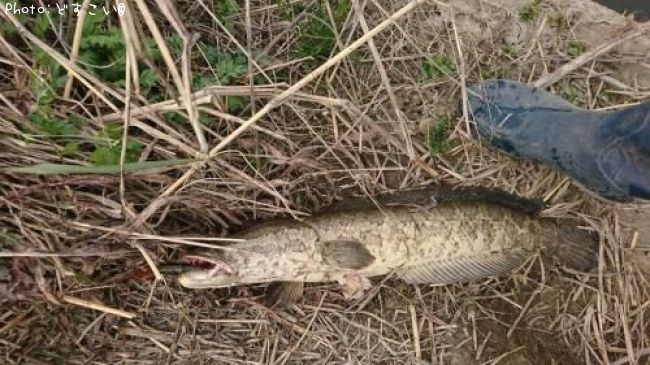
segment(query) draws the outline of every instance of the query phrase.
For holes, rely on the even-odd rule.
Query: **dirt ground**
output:
[[[131,123],[114,142],[136,139],[143,145],[138,160],[196,160],[201,147],[200,134],[215,152],[205,164],[183,163],[130,173],[30,175],[0,170],[0,342],[0,363],[15,364],[496,364],[650,364],[650,263],[650,205],[642,203],[624,205],[605,202],[582,190],[563,175],[539,165],[510,158],[485,146],[472,135],[471,118],[461,106],[467,84],[490,78],[508,78],[543,86],[581,107],[592,109],[614,108],[647,100],[650,95],[650,36],[638,30],[643,26],[587,1],[544,0],[531,2],[510,0],[424,1],[321,74],[314,70],[409,3],[405,1],[323,2],[315,12],[308,1],[241,1],[226,17],[210,18],[203,2],[173,2],[179,15],[173,22],[165,14],[165,1],[134,2],[128,34],[142,36],[158,26],[168,44],[181,25],[222,48],[255,55],[258,66],[248,62],[229,85],[194,85],[187,94],[174,77],[214,71],[194,58],[185,69],[183,56],[155,64],[167,90],[159,100],[149,100],[136,89],[125,119],[127,83],[107,83],[67,62],[75,27],[64,23],[71,36],[44,44],[22,32],[13,43],[0,34],[0,167],[55,163],[90,166],[94,151],[87,141],[106,137],[109,123]],[[438,182],[454,186],[491,186],[547,203],[543,216],[577,218],[601,237],[599,268],[590,273],[573,273],[544,265],[535,257],[509,277],[445,286],[408,285],[392,277],[373,279],[373,287],[361,300],[346,302],[335,284],[309,285],[302,301],[286,309],[269,308],[260,301],[263,286],[194,291],[181,288],[171,274],[154,281],[149,268],[177,259],[190,243],[220,244],[212,240],[237,230],[247,222],[308,213],[348,196],[365,196]],[[50,107],[63,120],[74,112],[87,116],[89,123],[79,128],[79,150],[64,155],[65,139],[46,137],[26,116],[34,107],[37,91],[29,88],[30,66],[38,63],[31,46],[66,55],[58,63],[75,72],[78,84],[66,98],[60,89]],[[319,41],[301,41],[320,22],[334,24],[333,51],[321,58],[300,53],[304,47],[314,54]],[[191,122],[193,112],[212,118],[197,134]],[[260,110],[265,111],[256,124],[238,130]],[[298,91],[285,92],[306,77],[311,81]],[[265,104],[280,95],[279,106],[265,110]],[[184,122],[174,121],[169,111],[184,115]],[[436,130],[444,130],[443,139],[431,137]],[[151,17],[137,5],[147,3]],[[234,99],[244,106],[231,107]]]

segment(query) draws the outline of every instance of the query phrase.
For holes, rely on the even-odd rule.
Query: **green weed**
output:
[[[95,15],[87,15],[83,28],[83,36],[80,43],[79,56],[80,61],[102,81],[124,87],[124,81],[126,65],[126,49],[122,32],[119,26],[105,27],[106,15],[102,12],[95,12]]]
[[[188,118],[184,114],[177,112],[172,111],[170,112],[165,112],[162,114],[165,120],[169,122],[179,124],[183,124],[188,123]]]
[[[570,41],[568,45],[567,50],[567,54],[573,58],[577,57],[582,54],[587,50],[587,48],[585,44],[579,41]]]
[[[600,101],[601,105],[607,106],[611,105],[615,103],[615,94],[608,90],[604,90],[595,96]]]
[[[247,57],[241,52],[234,53],[220,49],[213,45],[203,45],[203,48],[207,63],[213,68],[219,85],[230,85],[234,81],[247,73],[248,67]]]
[[[20,23],[24,25],[34,34],[39,38],[43,38],[47,35],[50,25],[50,21],[54,22],[59,18],[59,14],[56,12],[51,12],[51,14],[45,13],[34,15],[21,13],[13,15]],[[18,41],[18,30],[12,22],[8,21],[4,21],[0,23],[0,34],[2,34],[12,41]],[[16,1],[16,6],[19,7],[27,5],[24,1]]]
[[[561,97],[575,105],[581,105],[585,102],[586,96],[584,91],[576,86],[572,84],[567,85],[562,87],[559,91]]]
[[[232,29],[234,25],[230,17],[236,14],[241,10],[236,0],[214,0],[213,4],[215,13],[222,23],[227,29]]]
[[[77,130],[74,125],[67,121],[56,118],[50,108],[42,105],[37,111],[27,114],[26,118],[41,130],[45,135],[54,137],[61,136],[74,136],[77,134]]]
[[[435,156],[443,154],[448,148],[448,144],[447,139],[451,131],[451,124],[448,118],[441,118],[430,128],[427,143],[431,156]]]
[[[205,61],[212,70],[212,73],[195,73],[193,77],[193,88],[197,90],[204,88],[210,85],[230,85],[247,73],[248,65],[247,59],[243,53],[235,53],[219,49],[216,46],[208,44],[201,44],[200,49],[205,57]]]
[[[304,10],[304,6],[300,3],[296,3],[292,4],[287,0],[276,0],[275,2],[279,7],[285,20],[289,20],[289,21],[293,20],[296,14]]]
[[[75,155],[78,152],[79,148],[79,143],[75,142],[67,142],[64,146],[62,152],[61,150],[61,155],[65,157],[71,157]]]
[[[483,65],[480,70],[481,78],[484,80],[503,78],[507,76],[510,71],[511,70],[509,66],[505,65],[500,66],[496,68],[490,65]]]
[[[97,143],[96,141],[94,150],[90,156],[90,161],[98,166],[119,164],[122,145],[122,125],[118,124],[109,124],[105,129],[99,133]],[[134,162],[138,160],[144,148],[143,144],[136,139],[127,138],[126,143],[125,162]]]
[[[18,30],[12,22],[8,21],[0,22],[0,34],[3,34],[7,39],[13,43],[17,42],[18,36]],[[23,14],[17,14],[13,15],[23,24],[27,24],[28,20],[27,16]]]
[[[321,61],[328,58],[336,46],[336,34],[340,32],[342,26],[351,8],[350,0],[339,0],[331,4],[332,15],[334,24],[332,25],[326,8],[322,5],[314,5],[313,12],[300,26],[301,33],[297,48],[299,56],[304,57],[312,57]],[[331,27],[336,27],[336,30]]]
[[[241,112],[246,106],[245,99],[241,96],[229,96],[227,99],[227,105],[229,113],[233,114]]]
[[[57,62],[47,53],[39,48],[33,49],[34,63],[33,67],[38,75],[34,74],[30,74],[30,88],[36,99],[38,105],[49,105],[57,98],[57,91],[63,87],[67,80],[67,74],[61,65]]]
[[[422,72],[424,80],[434,80],[454,74],[456,71],[456,67],[454,63],[448,56],[443,54],[435,55],[432,60],[427,60],[423,62],[422,67]]]
[[[99,133],[95,142],[81,144],[72,139],[78,135],[81,126],[88,122],[73,113],[67,118],[54,113],[54,103],[68,80],[67,71],[46,52],[34,46],[30,51],[33,61],[33,70],[30,74],[29,87],[36,101],[35,110],[25,117],[44,137],[57,138],[53,141],[59,144],[59,156],[72,157],[81,152],[90,152],[88,159],[97,166],[113,165],[119,162],[122,141],[121,125],[109,126]],[[79,52],[79,64],[93,74],[102,82],[119,87],[125,87],[126,61],[126,50],[123,34],[120,27],[112,24],[103,12],[95,12],[95,16],[88,14],[84,23]],[[243,53],[230,51],[209,43],[200,43],[199,48],[195,47],[191,56],[193,66],[203,51],[210,72],[193,71],[192,87],[196,90],[212,85],[232,85],[248,72],[248,62]],[[151,63],[163,67],[163,60],[157,44],[152,37],[143,35],[140,39],[149,64],[140,59],[138,66],[140,93],[151,102],[163,101],[169,97],[158,72],[150,67]],[[57,36],[53,31],[53,27],[65,20],[55,13],[27,17],[20,15],[16,16],[32,32],[41,39],[53,41]],[[235,0],[215,0],[215,10],[219,17],[228,17],[235,14],[240,10]],[[126,143],[126,162],[137,161],[144,147],[137,139],[129,138]],[[183,46],[182,39],[173,33],[165,38],[173,57],[180,58]],[[235,96],[226,99],[228,110],[232,113],[238,113],[246,108],[246,99]],[[1,22],[0,29],[9,37],[16,32],[16,28],[8,22]],[[169,116],[174,121],[186,123],[186,118],[176,112]],[[202,123],[209,124],[212,118],[202,113],[200,119]],[[83,85],[75,82],[75,87],[83,92]]]
[[[501,51],[502,55],[512,60],[513,58],[514,60],[517,56],[517,52],[515,48],[510,44],[506,43],[501,49]]]
[[[567,19],[561,14],[560,13],[556,13],[551,15],[548,19],[548,23],[550,27],[557,30],[558,31],[562,31],[567,29],[568,25]]]
[[[523,7],[519,14],[520,16],[520,20],[526,22],[531,22],[537,19],[539,15],[541,7],[541,0],[534,0]]]

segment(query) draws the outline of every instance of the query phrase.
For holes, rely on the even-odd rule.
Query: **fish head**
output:
[[[232,266],[225,261],[206,255],[190,255],[183,257],[183,261],[188,268],[179,275],[178,280],[181,285],[187,288],[196,289],[229,287],[239,284],[239,276]]]

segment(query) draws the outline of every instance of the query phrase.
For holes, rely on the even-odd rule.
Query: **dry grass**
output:
[[[131,173],[41,176],[0,172],[0,363],[75,363],[182,363],[283,364],[287,363],[602,364],[646,364],[649,345],[650,286],[647,279],[626,257],[641,251],[623,227],[614,207],[579,191],[566,177],[534,164],[514,160],[484,147],[471,134],[471,116],[458,102],[466,97],[465,84],[494,76],[552,83],[552,89],[584,107],[599,108],[643,100],[649,92],[620,78],[618,63],[648,62],[647,55],[622,54],[604,47],[576,61],[573,31],[577,17],[543,2],[535,19],[520,21],[521,4],[509,9],[477,1],[452,7],[440,2],[415,3],[379,1],[358,2],[340,16],[340,2],[322,3],[317,21],[314,2],[297,8],[295,1],[242,1],[230,13],[214,15],[209,2],[129,1],[126,16],[112,18],[125,38],[125,77],[121,84],[106,82],[77,60],[82,28],[75,25],[76,17],[58,19],[46,43],[25,29],[12,38],[0,35],[0,165],[13,166],[54,163],[90,165],[91,155],[111,123],[123,124],[122,134],[113,140],[122,165],[128,159],[127,138],[141,142],[135,161],[191,159],[189,164]],[[220,245],[219,239],[245,222],[284,215],[299,217],[346,195],[368,195],[435,182],[457,185],[496,186],[524,196],[542,198],[550,205],[546,215],[578,217],[602,235],[600,267],[591,275],[560,273],[533,260],[510,278],[443,287],[409,286],[389,278],[379,281],[361,302],[345,303],[335,285],[310,285],[302,302],[282,312],[256,302],[260,287],[188,292],[157,272],[157,264],[175,259],[189,245]],[[53,116],[64,121],[75,113],[87,118],[74,136],[49,136],[27,117],[38,107],[32,80],[45,77],[34,56],[34,47],[44,48],[72,77],[50,105]],[[193,76],[220,72],[194,56],[196,38],[249,57],[244,72],[226,85],[193,86]],[[335,26],[332,57],[313,59],[299,51],[313,21]],[[427,131],[445,119],[451,128],[440,155],[430,156]],[[148,100],[139,80],[145,76],[139,64],[154,68],[160,80],[162,100]],[[154,40],[162,54],[158,62],[153,61],[142,43],[147,38]],[[171,52],[173,33],[181,40],[179,53]],[[234,110],[228,106],[236,95],[245,107]],[[74,152],[63,150],[69,141],[79,142]],[[173,121],[169,111],[185,115],[182,122]],[[371,43],[366,35],[381,30]]]

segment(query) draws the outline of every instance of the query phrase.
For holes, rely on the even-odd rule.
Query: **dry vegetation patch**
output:
[[[0,11],[0,246],[0,363],[87,363],[276,363],[617,364],[642,364],[650,352],[648,320],[650,298],[648,280],[628,257],[643,257],[643,247],[625,229],[616,210],[576,188],[569,179],[539,165],[513,160],[484,146],[472,134],[471,118],[461,103],[466,84],[490,78],[509,78],[529,82],[540,81],[576,105],[588,108],[604,108],[642,101],[649,96],[642,69],[648,65],[647,36],[622,18],[561,1],[440,1],[359,1],[229,0],[171,1],[128,1],[123,16],[89,8],[95,15],[53,11],[46,15],[15,15]],[[193,291],[180,288],[171,275],[155,279],[150,270],[165,262],[173,262],[188,245],[213,244],[247,222],[285,215],[299,217],[348,195],[367,195],[431,183],[496,186],[524,196],[544,199],[549,205],[545,215],[579,217],[587,228],[599,231],[602,238],[600,266],[592,275],[560,273],[533,260],[510,278],[441,287],[409,286],[390,278],[377,281],[364,300],[346,304],[335,285],[310,285],[302,302],[286,310],[269,309],[255,300],[263,288]],[[592,23],[619,37],[597,39],[581,36]],[[383,25],[375,37],[352,50],[351,46],[395,13],[402,16]],[[638,40],[621,48],[599,49],[631,34]],[[350,53],[335,63],[331,60],[341,52]]]

